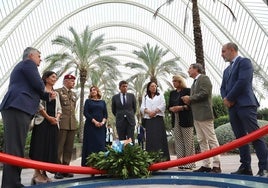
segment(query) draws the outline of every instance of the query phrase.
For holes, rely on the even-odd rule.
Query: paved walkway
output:
[[[238,155],[221,155],[221,157],[222,173],[226,173],[228,174],[233,171],[237,170],[240,164]],[[23,169],[21,179],[22,177],[22,184],[24,184],[26,186],[30,186],[31,179],[34,172],[34,170],[32,169]],[[258,164],[257,158],[255,154],[253,154],[252,157],[252,168],[254,175],[258,172]],[[71,162],[71,165],[74,166],[80,166],[81,162],[81,158],[79,158]],[[91,175],[79,174],[74,174],[76,175],[72,178],[68,178],[69,179],[74,179],[79,178],[88,177]],[[61,180],[54,179],[54,175],[49,173],[48,174],[48,175],[54,182],[59,181],[67,180],[67,177]],[[178,168],[176,167],[172,167],[174,168],[170,168],[166,171],[170,171],[174,172],[178,171]],[[196,161],[197,168],[199,168],[202,164],[199,160],[197,163]],[[0,183],[2,180],[2,171],[0,171]],[[171,159],[175,159],[176,158],[175,156],[171,156]]]

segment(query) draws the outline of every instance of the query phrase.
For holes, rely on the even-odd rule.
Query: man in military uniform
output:
[[[75,110],[77,98],[76,94],[71,90],[74,88],[75,82],[75,77],[69,74],[64,76],[63,84],[64,86],[63,87],[56,90],[59,94],[60,98],[60,102],[62,107],[62,113],[59,124],[60,126],[59,136],[58,149],[58,163],[61,164],[65,165],[69,165],[72,157],[72,155],[74,140],[77,128],[77,122],[75,116]],[[73,174],[67,173],[56,173],[54,177],[54,178],[59,179],[61,179],[65,177],[73,177]]]

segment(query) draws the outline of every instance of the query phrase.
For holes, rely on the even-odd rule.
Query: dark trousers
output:
[[[257,109],[258,108],[249,106],[250,107],[240,107],[236,105],[235,106],[229,109],[229,115],[232,128],[236,138],[239,138],[244,136],[258,129],[259,129],[259,127],[257,121]],[[260,170],[263,170],[268,168],[267,164],[268,156],[268,150],[263,138],[260,138],[252,142],[254,148],[256,152],[257,157],[259,161],[258,165]],[[251,168],[251,161],[250,148],[248,144],[245,145],[239,148],[240,156],[241,167],[246,168]]]
[[[130,138],[132,139],[132,143],[134,143],[134,125],[132,125],[128,122],[126,118],[124,118],[121,124],[116,127],[118,136],[119,138],[119,140],[125,140]]]
[[[142,149],[144,149],[144,138],[142,136],[140,137],[139,138],[139,134],[137,140],[138,138],[138,145],[141,146]]]
[[[4,110],[1,112],[4,126],[4,152],[15,156],[24,157],[24,153],[25,145],[27,134],[32,117],[32,116],[26,113],[16,109],[11,108],[11,109]],[[20,187],[21,183],[21,167],[11,165],[7,164],[4,164],[3,168],[2,183],[2,188],[13,188]]]

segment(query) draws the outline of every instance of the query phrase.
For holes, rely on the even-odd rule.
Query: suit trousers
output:
[[[134,134],[135,126],[130,124],[127,119],[128,118],[124,118],[122,122],[121,122],[119,126],[116,127],[119,140],[123,140],[131,138],[132,139],[132,143],[134,143],[135,139],[134,141]]]
[[[244,136],[258,129],[259,129],[259,127],[257,121],[257,107],[254,106],[240,107],[236,105],[231,108],[229,108],[229,116],[232,128],[236,138],[239,138]],[[263,138],[260,138],[252,142],[254,148],[256,152],[256,155],[259,161],[258,165],[260,170],[263,170],[268,169],[268,161],[267,163],[268,157],[268,150]],[[248,144],[245,145],[239,148],[240,156],[241,167],[251,169],[251,159],[250,148]]]
[[[5,153],[20,157],[24,157],[24,152],[26,139],[32,117],[31,115],[19,110],[12,108],[1,111],[4,127],[4,151]],[[22,168],[20,167],[7,164],[4,164],[3,168],[2,181],[2,188],[12,188],[19,187],[21,183],[21,172]]]
[[[65,130],[61,129],[59,132],[58,152],[58,163],[61,164],[65,165],[69,165],[72,158],[72,154],[73,150],[74,140],[76,132],[76,130]]]
[[[203,121],[198,121],[194,120],[194,124],[196,131],[197,138],[200,148],[201,152],[207,151],[214,148],[218,147],[219,145],[215,132],[214,127],[213,119],[209,120]],[[220,167],[220,155],[217,155],[213,157],[213,167]],[[203,166],[210,168],[211,168],[211,162],[210,158],[208,158],[203,160]]]

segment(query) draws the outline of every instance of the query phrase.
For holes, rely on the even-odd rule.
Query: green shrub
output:
[[[33,131],[29,131],[27,134],[25,146],[25,157],[28,158],[29,156],[30,145],[32,132]]]
[[[265,109],[258,110],[258,119],[267,120],[268,120],[268,108],[263,108]]]
[[[149,152],[142,150],[140,146],[136,145],[133,146],[128,144],[124,147],[122,152],[115,151],[115,150],[109,147],[107,152],[92,153],[92,154],[88,156],[87,161],[87,165],[96,168],[100,170],[106,170],[108,174],[114,177],[125,179],[132,177],[137,177],[142,178],[147,177],[152,173],[147,168],[152,164],[161,161],[162,152]]]
[[[232,141],[235,140],[235,137],[231,127],[230,123],[225,123],[227,124],[222,125],[215,129],[215,132],[216,134],[220,145],[223,145]],[[261,127],[268,124],[268,121],[260,120],[258,120],[258,123],[260,127]],[[232,152],[237,153],[239,152],[238,149],[235,149],[231,151],[228,151],[232,153]],[[267,145],[268,143],[268,136],[267,134],[264,138],[266,142]],[[250,143],[251,147],[251,152],[254,152],[252,145]]]
[[[226,107],[224,106],[223,101],[221,97],[222,96],[213,96],[212,99],[212,103],[214,115],[216,119],[221,116],[224,116],[228,114],[228,111]]]
[[[227,115],[223,116],[218,117],[220,118],[214,119],[214,125],[215,129],[220,126],[229,122],[229,116]]]

